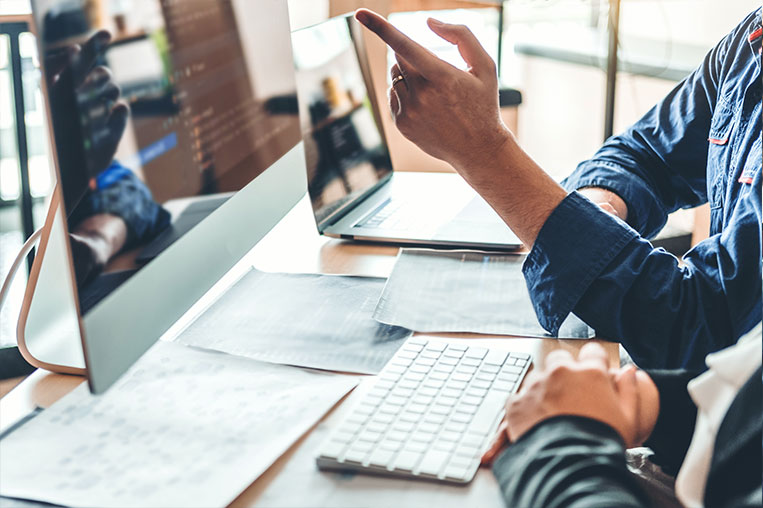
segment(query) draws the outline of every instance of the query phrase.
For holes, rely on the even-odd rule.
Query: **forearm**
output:
[[[547,420],[538,425],[513,444],[499,457],[494,466],[494,473],[499,482],[507,507],[580,508],[591,508],[646,507],[648,503],[626,465],[622,440],[612,428],[598,421],[579,417],[563,416]]]
[[[465,179],[494,209],[528,248],[533,245],[542,226],[551,213],[567,195],[566,191],[557,183],[521,148],[512,134],[507,131],[503,143],[492,152],[482,157],[475,157],[463,163],[457,164],[456,168]]]

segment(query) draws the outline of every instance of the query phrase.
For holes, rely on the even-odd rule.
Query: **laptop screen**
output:
[[[224,204],[228,198],[254,180],[300,141],[295,82],[289,43],[288,12],[275,0],[252,2],[245,0],[136,0],[129,2],[88,2],[84,0],[35,0],[34,4],[40,35],[63,193],[83,313]],[[103,250],[90,237],[107,239],[116,246]]]
[[[319,228],[339,216],[352,200],[370,191],[391,174],[392,168],[389,153],[378,118],[375,114],[373,94],[369,92],[369,77],[365,71],[364,47],[360,41],[357,22],[350,16],[341,16],[311,27],[295,31],[291,36],[297,80],[301,128],[305,147],[309,193]]]

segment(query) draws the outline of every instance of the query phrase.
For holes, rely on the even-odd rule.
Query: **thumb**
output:
[[[430,17],[427,21],[430,29],[443,39],[457,46],[461,55],[474,74],[479,77],[487,77],[496,74],[496,70],[495,63],[478,41],[470,29],[463,25],[451,24],[445,23]]]

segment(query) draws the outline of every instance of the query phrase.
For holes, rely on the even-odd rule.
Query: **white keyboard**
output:
[[[507,397],[516,390],[531,364],[531,356],[527,354],[449,344],[445,341],[417,338],[407,340],[385,367],[370,390],[358,403],[324,443],[316,460],[319,469],[348,470],[378,474],[436,480],[461,484],[470,482],[478,469],[482,455],[489,445],[503,415]]]

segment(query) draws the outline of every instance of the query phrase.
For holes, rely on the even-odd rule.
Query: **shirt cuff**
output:
[[[562,182],[562,186],[569,191],[578,190],[587,187],[599,187],[612,191],[624,200],[628,208],[628,224],[646,238],[651,238],[663,227],[668,213],[647,186],[643,180],[632,173],[615,164],[604,161],[593,161],[588,164],[584,163],[571,175]]]
[[[554,210],[543,225],[533,247],[522,268],[533,306],[541,326],[556,337],[562,324],[593,281],[628,243],[640,235],[619,219],[604,211],[600,207],[576,192],[571,192]]]

